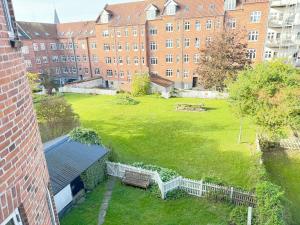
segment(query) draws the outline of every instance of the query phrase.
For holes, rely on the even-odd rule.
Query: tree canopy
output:
[[[236,82],[234,82],[229,86],[230,96],[230,101],[238,113],[242,116],[249,116],[253,119],[260,129],[260,133],[266,135],[270,138],[274,139],[282,137],[288,134],[291,130],[295,133],[299,130],[300,126],[300,75],[299,70],[295,69],[292,65],[286,64],[282,61],[276,60],[277,61],[265,62],[257,65],[253,68],[249,68],[239,73]]]
[[[150,79],[149,74],[136,74],[133,76],[132,87],[132,95],[135,96],[141,96],[145,95],[149,93],[150,85]]]
[[[200,60],[199,65],[197,69],[197,73],[199,74],[199,84],[203,87],[208,89],[211,88],[216,88],[220,90],[223,90],[225,86],[225,79],[235,79],[238,72],[242,70],[252,62],[247,58],[247,44],[245,41],[245,37],[244,32],[238,29],[239,30],[226,30],[214,36],[213,40],[207,43],[206,48],[200,51]]]

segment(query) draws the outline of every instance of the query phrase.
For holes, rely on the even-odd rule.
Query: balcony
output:
[[[288,27],[292,27],[293,23],[294,23],[294,19],[289,18],[284,20],[275,19],[271,19],[269,20],[269,24],[268,24],[270,28],[275,28]]]
[[[291,0],[293,1],[289,0],[271,0],[271,7],[286,7],[287,5],[291,6],[296,4],[297,2],[297,0]]]

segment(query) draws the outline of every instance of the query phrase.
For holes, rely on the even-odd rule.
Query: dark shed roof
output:
[[[44,144],[44,149],[49,172],[52,186],[54,194],[56,194],[69,184],[83,172],[87,169],[97,161],[107,154],[107,150],[101,146],[93,145],[88,145],[82,144],[78,142],[73,141],[66,136],[64,136]]]

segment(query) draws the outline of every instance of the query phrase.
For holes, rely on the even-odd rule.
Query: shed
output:
[[[154,93],[161,93],[163,97],[168,98],[172,95],[170,93],[174,87],[174,82],[170,80],[164,78],[157,75],[152,75],[150,76],[151,86],[151,92]]]
[[[63,136],[48,142],[44,144],[44,149],[48,168],[56,206],[59,213],[63,212],[65,208],[71,204],[76,196],[80,191],[84,189],[84,185],[82,179],[81,181],[80,175],[96,163],[107,155],[108,151],[104,147],[96,145],[89,145],[80,143],[72,140],[67,136]]]

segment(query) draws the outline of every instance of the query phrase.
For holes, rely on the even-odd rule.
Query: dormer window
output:
[[[105,10],[104,10],[101,15],[100,19],[101,23],[108,23],[109,22],[110,14]]]
[[[176,14],[176,10],[178,5],[175,1],[171,0],[169,0],[165,5],[166,9],[165,7],[166,15],[174,15]]]
[[[148,20],[152,20],[156,19],[158,9],[153,5],[150,5],[146,10],[147,21]]]

